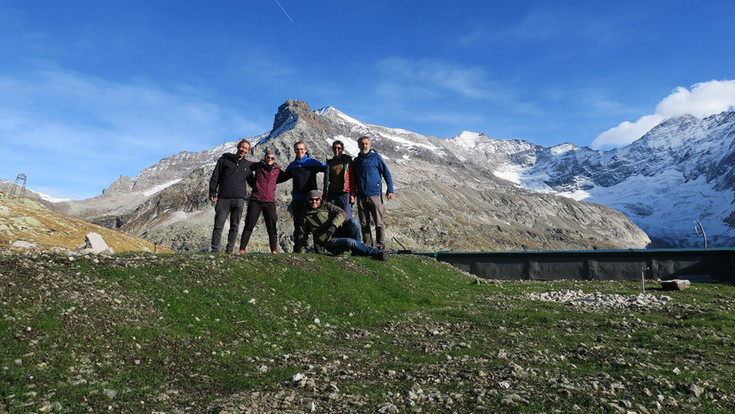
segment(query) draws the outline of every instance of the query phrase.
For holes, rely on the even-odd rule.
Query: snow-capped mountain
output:
[[[653,240],[652,246],[704,247],[704,236],[694,227],[697,220],[704,228],[709,246],[729,247],[735,244],[735,112],[724,112],[704,119],[686,116],[665,120],[638,140],[624,148],[602,151],[566,144],[547,148],[522,141],[493,140],[481,134],[466,133],[449,140],[460,151],[475,151],[474,160],[489,169],[496,175],[529,190],[559,194],[579,200],[607,205],[623,212],[648,234]]]

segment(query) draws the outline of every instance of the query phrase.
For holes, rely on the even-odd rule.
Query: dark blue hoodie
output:
[[[278,177],[278,184],[293,178],[293,189],[291,193],[293,200],[307,200],[309,191],[318,189],[316,176],[318,172],[326,172],[326,164],[311,158],[307,154],[300,159],[296,159],[289,164],[284,172]]]

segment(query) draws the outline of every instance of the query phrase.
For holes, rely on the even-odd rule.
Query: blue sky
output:
[[[510,1],[384,1],[218,0],[206,1],[166,0],[0,0],[0,178],[12,181],[22,171],[31,189],[61,198],[84,198],[97,195],[120,175],[133,176],[167,156],[183,151],[200,151],[243,137],[248,138],[270,130],[277,107],[287,99],[305,100],[313,109],[332,106],[363,122],[404,129],[442,138],[455,136],[466,129],[498,139],[524,139],[547,147],[565,142],[605,149],[625,145],[665,118],[689,112],[700,117],[735,108],[735,1]]]

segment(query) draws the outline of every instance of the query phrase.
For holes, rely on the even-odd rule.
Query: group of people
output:
[[[316,252],[325,250],[336,255],[349,251],[354,255],[370,256],[382,260],[387,260],[386,235],[383,214],[382,181],[387,184],[386,197],[390,201],[394,196],[393,181],[389,170],[381,155],[371,148],[371,138],[362,135],[357,141],[360,153],[354,158],[344,153],[344,143],[336,139],[332,144],[333,157],[324,163],[310,157],[306,143],[301,141],[294,144],[295,159],[283,170],[275,163],[275,154],[267,149],[262,160],[254,162],[244,159],[252,147],[246,139],[238,141],[236,152],[223,154],[217,162],[209,182],[209,200],[215,204],[215,217],[211,243],[212,252],[220,252],[222,234],[226,221],[230,222],[225,252],[230,253],[234,251],[240,220],[245,207],[248,186],[252,187],[238,252],[244,253],[258,218],[263,214],[272,253],[277,253],[276,212],[276,185],[291,179],[292,187],[290,208],[294,223],[293,240],[295,253],[305,253],[309,234],[313,237]],[[318,190],[317,173],[323,173],[323,193]],[[356,203],[359,221],[352,217],[352,207]],[[373,240],[371,228],[374,223],[375,237]]]

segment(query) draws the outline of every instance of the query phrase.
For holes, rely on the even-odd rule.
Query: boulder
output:
[[[86,240],[83,251],[91,253],[112,253],[112,249],[109,247],[100,234],[93,232],[86,235]]]
[[[675,279],[673,280],[661,281],[660,283],[663,290],[683,290],[690,287],[690,281],[688,280]]]
[[[19,240],[11,243],[11,246],[15,248],[27,249],[31,249],[39,246],[35,243],[24,241]]]

